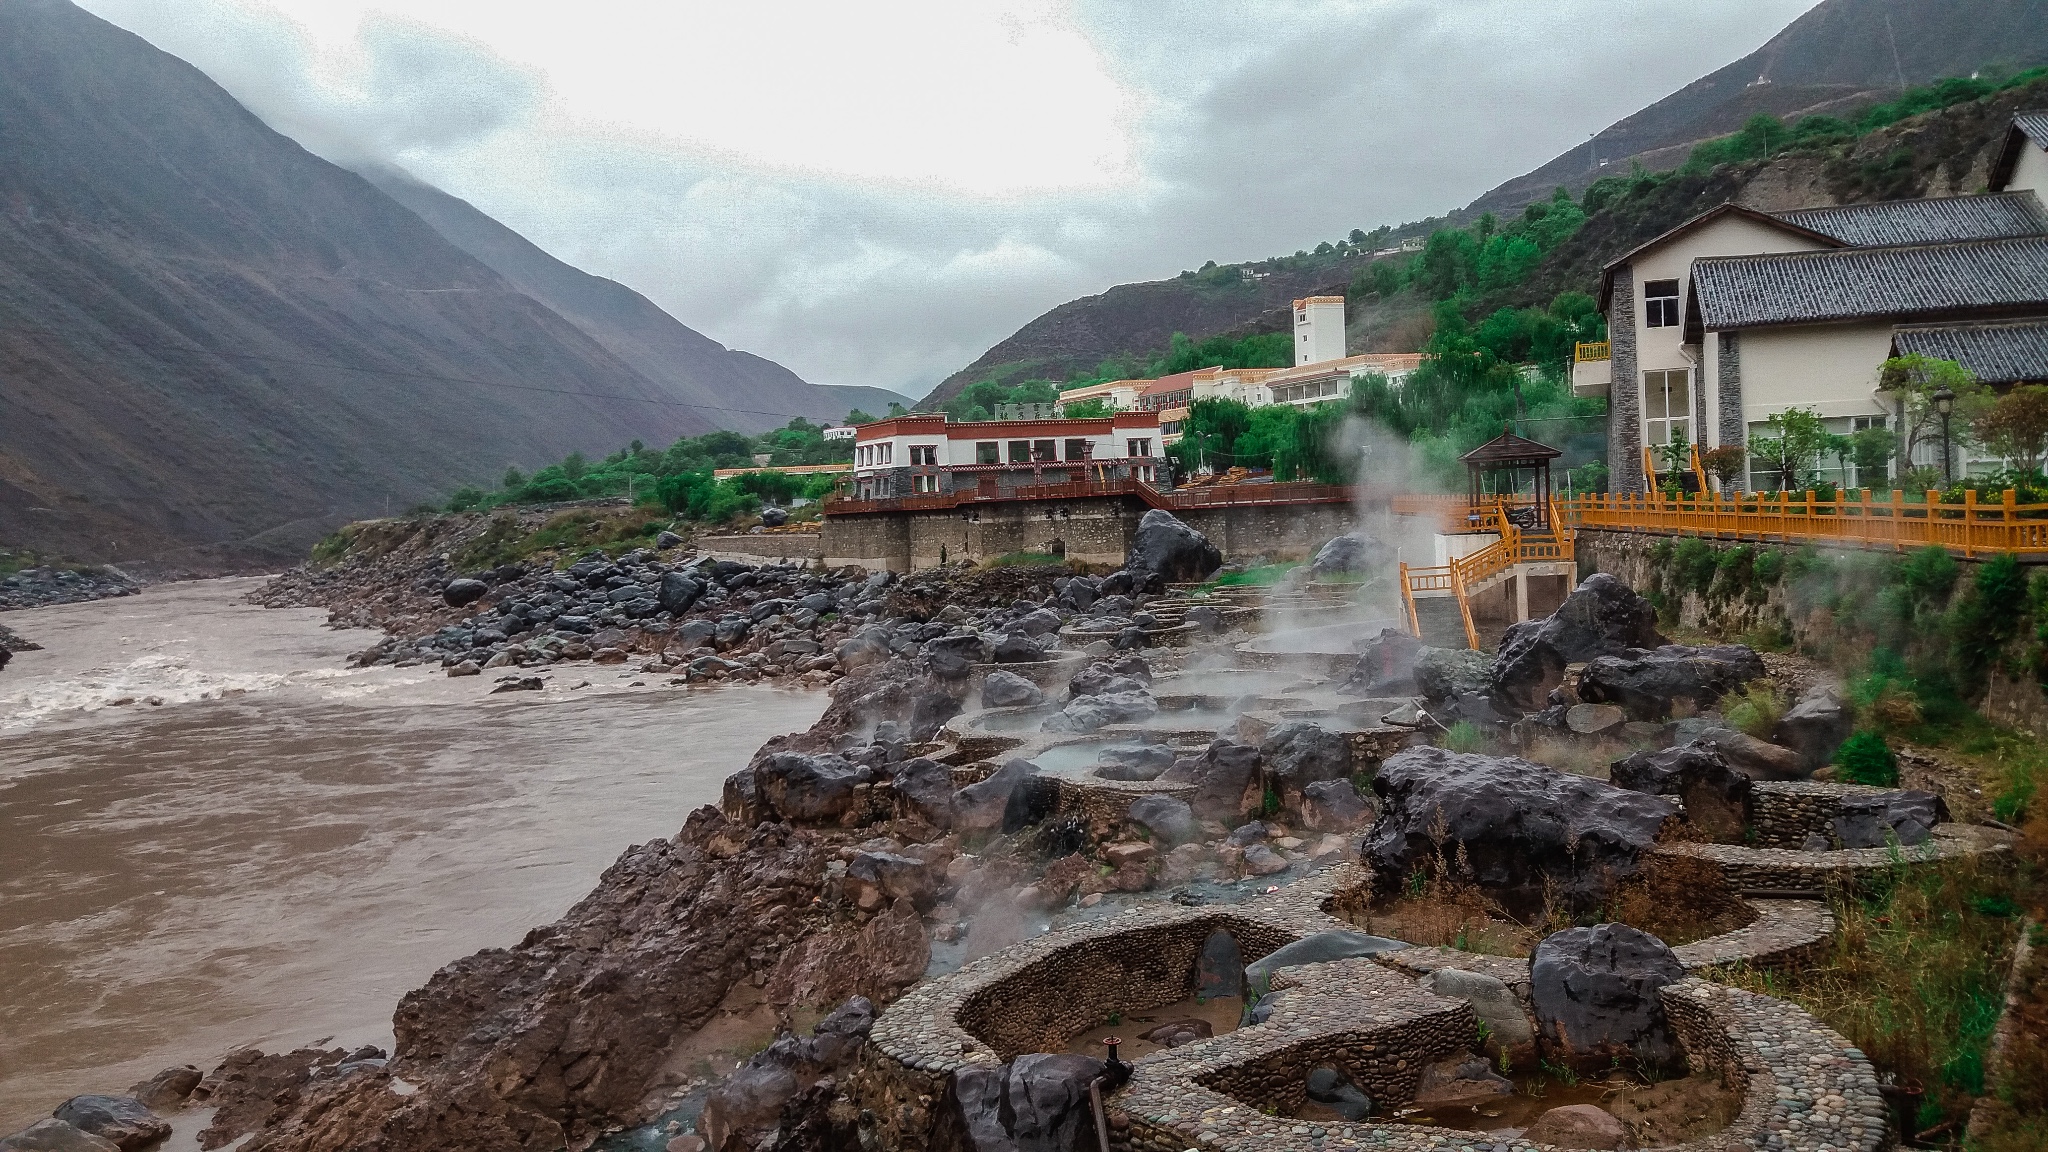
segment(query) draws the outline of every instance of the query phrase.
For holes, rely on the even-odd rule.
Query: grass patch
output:
[[[1461,720],[1450,726],[1443,736],[1443,746],[1449,750],[1460,753],[1479,753],[1487,750],[1488,742],[1482,730],[1474,722]]]
[[[485,532],[473,539],[450,558],[457,571],[477,571],[548,552],[568,551],[579,555],[594,548],[612,557],[650,544],[653,537],[671,523],[671,515],[652,505],[625,510],[575,509],[552,516],[537,529],[526,533],[515,515],[496,516]]]
[[[1935,864],[1908,861],[1910,848],[1872,896],[1836,897],[1832,906],[1839,927],[1824,958],[1790,973],[1742,969],[1717,977],[1730,984],[1790,1000],[1807,1009],[1859,1047],[1881,1071],[1926,1088],[1921,1130],[1965,1113],[1971,1098],[1985,1092],[1984,1055],[2002,1006],[2004,970],[2017,925],[2012,918],[1980,910],[2002,911],[2011,900],[2011,874],[1971,859]]]
[[[1722,700],[1722,708],[1728,724],[1757,739],[1768,740],[1786,710],[1786,705],[1773,689],[1763,684],[1752,684],[1737,692],[1731,693]]]
[[[1214,577],[1209,583],[1209,587],[1229,587],[1240,586],[1263,587],[1276,584],[1294,569],[1300,566],[1300,562],[1287,562],[1256,567],[1239,572],[1225,573]]]

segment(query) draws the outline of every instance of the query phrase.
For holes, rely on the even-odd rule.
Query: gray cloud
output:
[[[1394,0],[1317,4],[1136,4],[1083,0],[1082,19],[1120,81],[1151,96],[1139,143],[1143,178],[1138,188],[999,199],[759,171],[632,136],[577,134],[546,121],[544,82],[468,40],[393,17],[367,21],[358,34],[361,65],[341,86],[319,81],[297,30],[226,0],[87,0],[88,7],[200,66],[275,127],[338,163],[392,163],[471,201],[564,259],[635,287],[708,336],[776,359],[817,382],[872,384],[918,394],[1045,309],[1121,281],[1169,276],[1183,268],[1289,252],[1347,232],[1441,213],[1583,141],[1590,133],[1760,45],[1814,0],[1726,0],[1688,7],[1645,0]]]

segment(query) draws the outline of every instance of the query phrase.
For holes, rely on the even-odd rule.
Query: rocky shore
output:
[[[131,595],[141,590],[141,583],[120,570],[110,566],[76,569],[44,566],[21,570],[0,578],[0,611],[82,602],[112,597]]]

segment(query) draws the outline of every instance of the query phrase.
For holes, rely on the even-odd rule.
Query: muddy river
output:
[[[619,669],[581,665],[550,673],[545,691],[491,695],[492,676],[448,680],[437,668],[345,670],[343,657],[372,643],[374,632],[326,630],[320,610],[265,610],[240,601],[254,581],[224,580],[160,586],[137,597],[8,613],[4,623],[46,650],[20,654],[0,675],[0,1133],[32,1123],[73,1093],[120,1090],[171,1063],[210,1064],[237,1045],[388,1044],[394,1003],[445,962],[483,947],[507,946],[572,905],[626,846],[674,833],[692,808],[717,801],[722,780],[770,735],[805,728],[825,708],[825,695],[748,687],[692,691]]]

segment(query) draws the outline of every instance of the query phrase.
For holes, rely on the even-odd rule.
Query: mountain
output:
[[[1790,118],[1811,114],[1846,115],[1899,94],[1900,89],[1996,67],[2015,72],[2048,63],[2048,5],[2038,0],[1824,0],[1754,52],[1605,129],[1588,142],[1486,193],[1468,208],[1469,213],[1517,211],[1562,185],[1579,192],[1601,175],[1629,171],[1632,160],[1655,172],[1679,166],[1696,143],[1736,131],[1759,112]]]
[[[362,178],[316,157],[268,127],[198,70],[63,0],[0,0],[0,542],[82,559],[158,558],[192,571],[289,559],[341,520],[405,506],[517,466],[709,431],[720,421],[509,281]],[[781,371],[754,360],[760,378]]]
[[[1615,124],[1591,141],[1499,186],[1430,226],[1464,226],[1485,212],[1512,213],[1563,185],[1579,192],[1600,175],[1627,171],[1636,159],[1653,171],[1677,168],[1698,141],[1735,132],[1752,115],[1848,114],[1896,95],[1899,89],[1995,66],[2016,71],[2048,62],[2048,4],[2040,0],[1823,0],[1760,49]],[[1198,276],[1120,286],[1054,307],[941,383],[921,404],[935,408],[975,381],[1063,377],[1117,355],[1156,355],[1176,330],[1199,340],[1218,334],[1285,329],[1285,305],[1293,296],[1342,292],[1364,260],[1340,256],[1274,259],[1255,266],[1276,271],[1257,287],[1213,284]],[[1398,300],[1355,307],[1351,351],[1411,350],[1425,325]],[[1634,233],[1627,227],[1590,230],[1566,262],[1546,261],[1547,268],[1571,268],[1597,254],[1596,244]],[[1815,196],[1856,194],[1817,186]],[[1586,289],[1583,276],[1568,285]],[[1676,189],[1666,199],[1683,200]]]
[[[909,397],[880,387],[841,385],[820,385],[836,407],[836,414],[831,417],[834,421],[843,419],[848,413],[856,409],[877,416],[885,416],[891,404],[899,404],[907,408],[916,403]]]
[[[783,425],[794,415],[824,421],[842,419],[848,410],[843,401],[778,364],[746,352],[731,350],[680,323],[639,293],[616,282],[586,273],[556,258],[465,201],[394,171],[365,171],[365,177],[433,227],[445,239],[497,272],[509,283],[565,319],[644,376],[717,425],[754,433]]]

